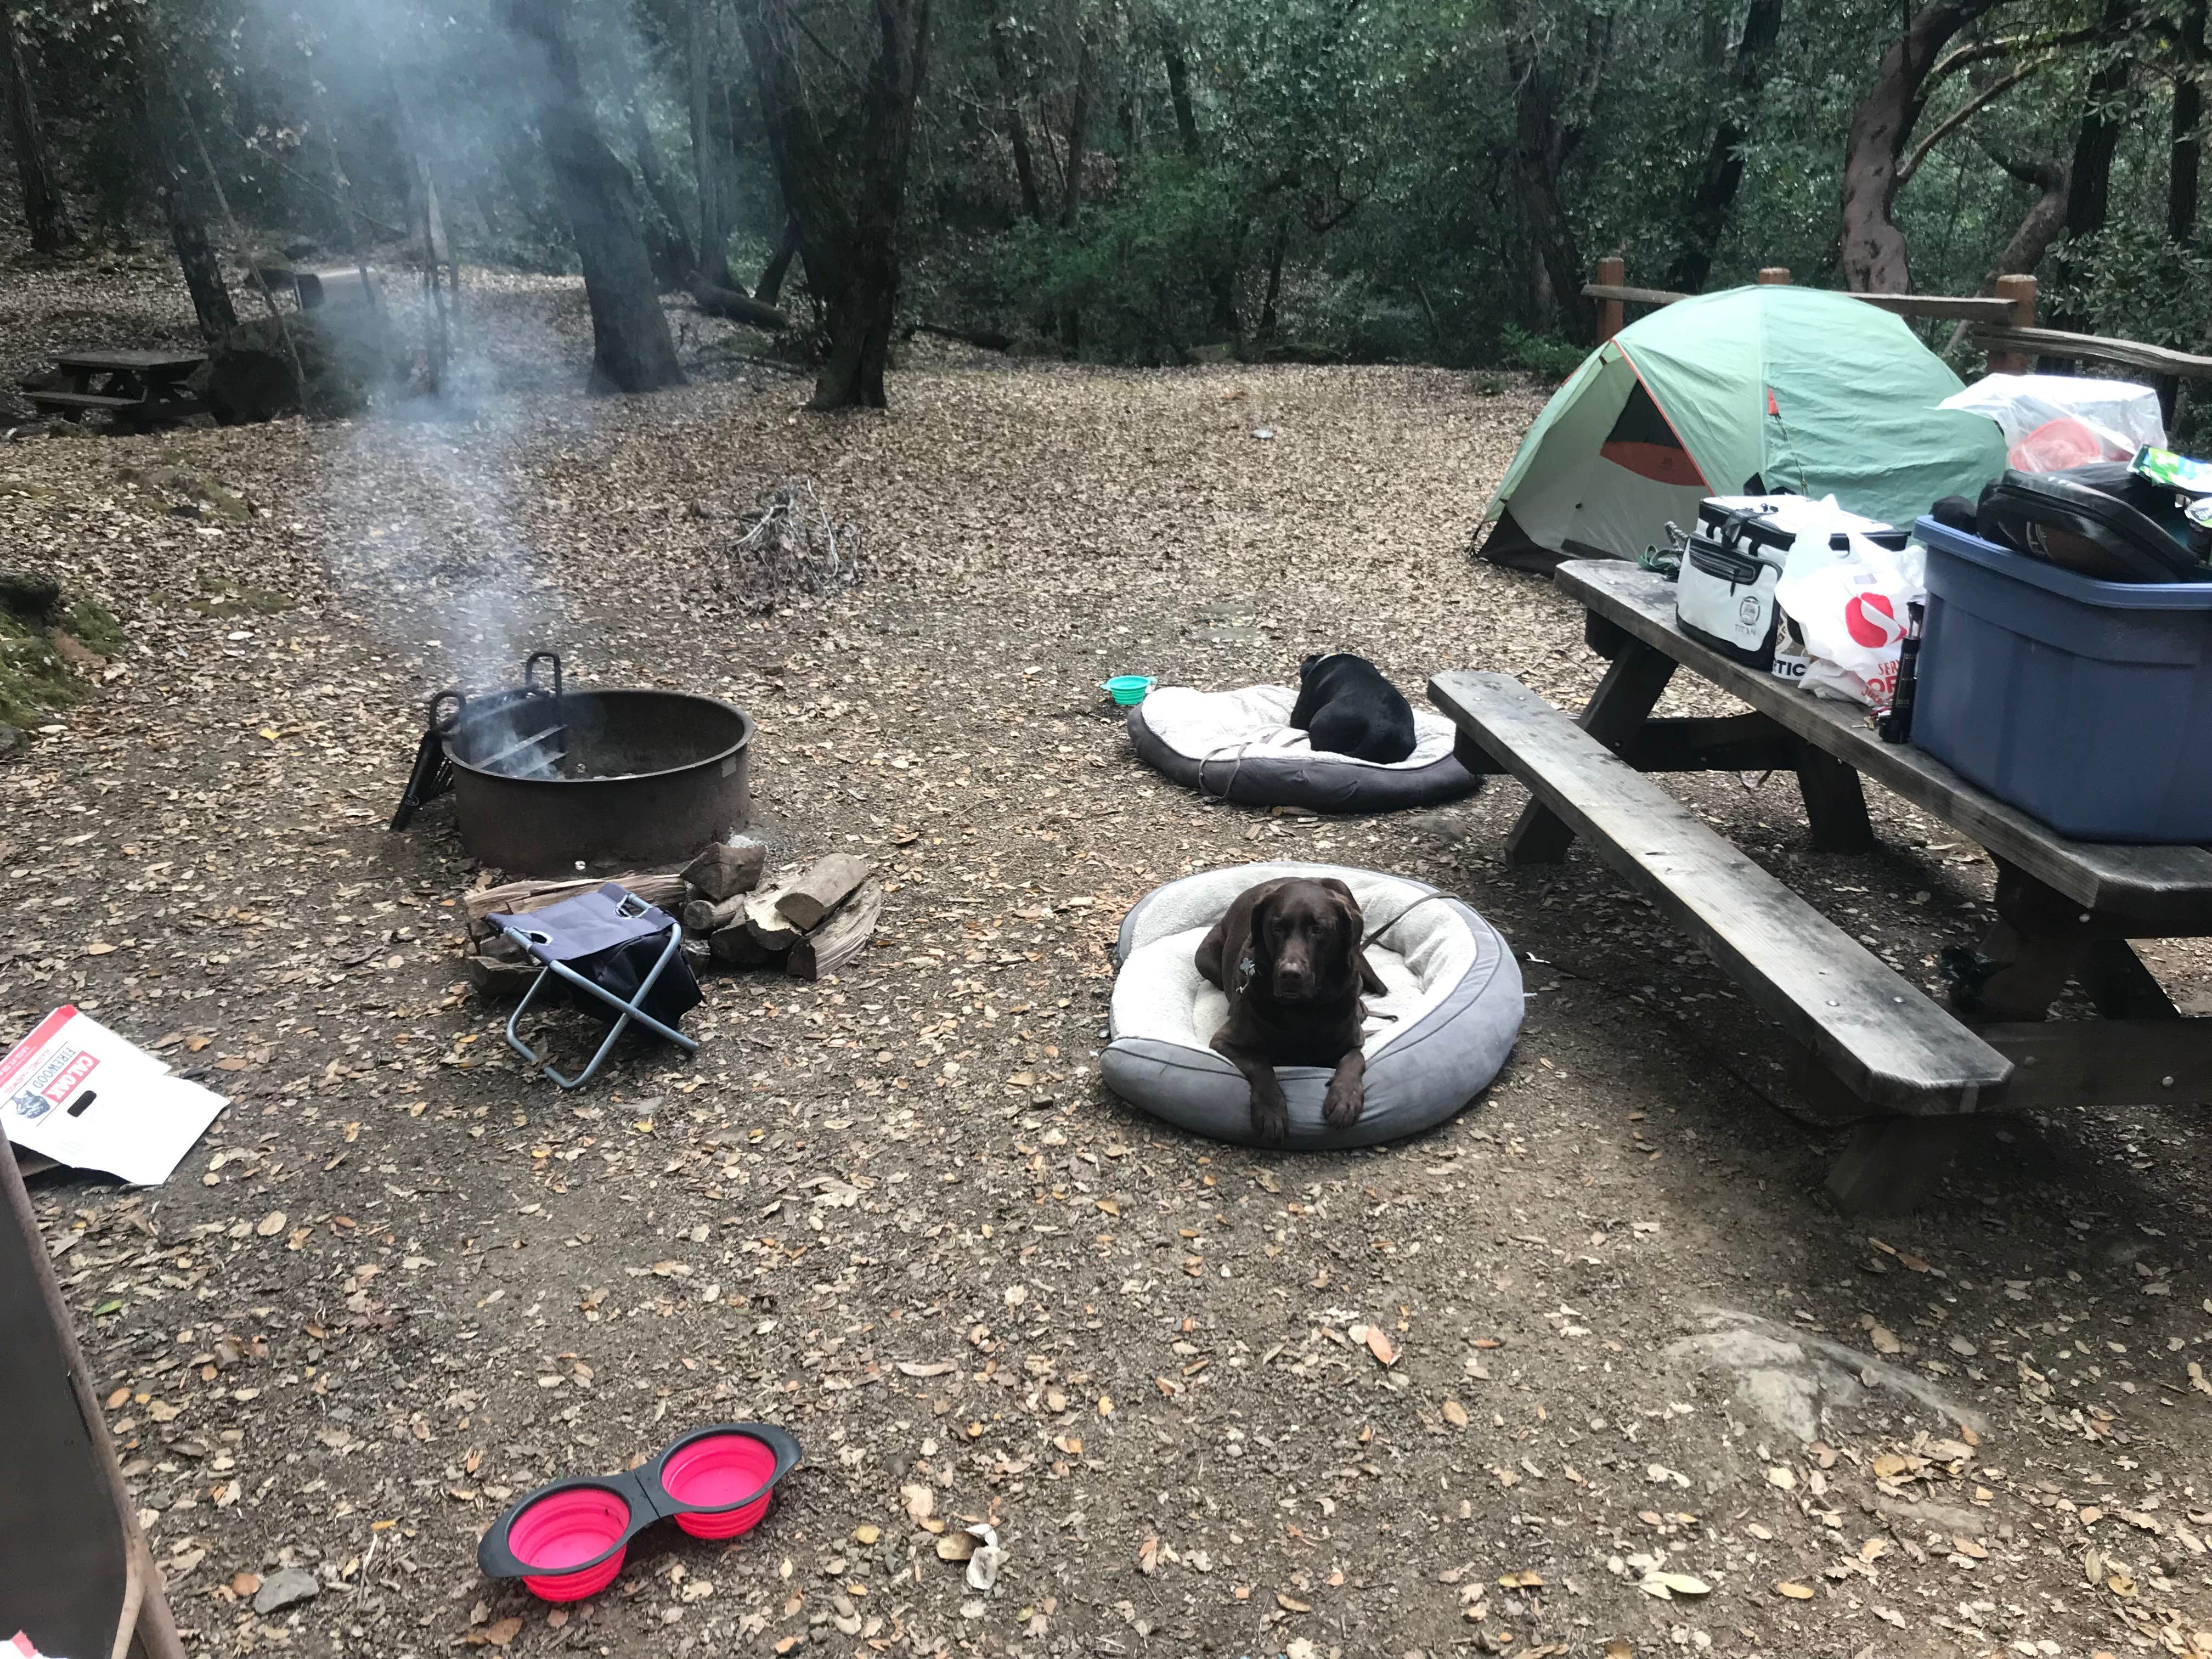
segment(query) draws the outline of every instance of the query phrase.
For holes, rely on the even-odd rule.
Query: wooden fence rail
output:
[[[2039,357],[2116,364],[2154,375],[2166,417],[2171,422],[2179,380],[2212,380],[2212,357],[2132,341],[2037,327],[2038,282],[2032,275],[1999,276],[1995,296],[1955,296],[1851,293],[1849,297],[1907,318],[1949,319],[1968,324],[1967,339],[1985,351],[1990,373],[2031,373]],[[1626,306],[1660,307],[1693,296],[1626,284],[1625,261],[1618,257],[1598,260],[1594,282],[1583,285],[1583,295],[1596,301],[1600,340],[1609,340],[1625,326]],[[1765,267],[1756,279],[1761,285],[1790,285],[1791,274],[1786,267]]]

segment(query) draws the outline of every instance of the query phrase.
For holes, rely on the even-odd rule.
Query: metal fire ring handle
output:
[[[458,725],[467,699],[465,694],[457,688],[448,688],[434,695],[428,703],[428,722],[429,731],[441,737],[449,735]],[[451,706],[449,714],[441,712],[449,702]]]
[[[538,685],[537,677],[538,665],[541,661],[551,664],[552,683],[551,694],[556,700],[562,696],[562,674],[561,659],[556,652],[545,650],[532,653],[526,661],[524,680],[526,690],[543,695],[543,688]]]

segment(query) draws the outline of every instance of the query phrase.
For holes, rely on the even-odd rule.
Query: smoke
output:
[[[524,528],[540,507],[532,480],[577,438],[535,393],[579,388],[591,349],[573,283],[486,274],[481,261],[505,253],[501,237],[543,244],[560,228],[545,198],[533,119],[544,56],[505,27],[506,0],[331,0],[312,8],[262,0],[263,64],[283,63],[287,44],[296,46],[300,72],[278,77],[302,134],[290,170],[327,178],[319,216],[327,223],[341,172],[384,306],[383,323],[356,314],[411,361],[404,385],[374,388],[366,416],[316,431],[325,562],[340,586],[428,683],[480,690],[513,684],[532,650],[559,647],[576,622],[555,559]],[[438,193],[450,246],[471,266],[456,295],[433,296],[422,270],[423,176]],[[318,262],[347,264],[355,250],[351,234]]]

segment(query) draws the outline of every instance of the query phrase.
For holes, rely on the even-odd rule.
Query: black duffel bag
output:
[[[2191,550],[2191,532],[2175,490],[2132,472],[2126,462],[2107,461],[2043,474],[2008,471],[1984,490],[1976,514],[1976,532],[1982,539],[2092,579],[2125,583],[2183,583],[2212,581],[2212,568]]]

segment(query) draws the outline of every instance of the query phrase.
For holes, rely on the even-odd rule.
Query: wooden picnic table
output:
[[[208,359],[205,352],[185,350],[88,349],[57,354],[55,365],[70,384],[61,390],[33,390],[25,394],[35,407],[52,410],[74,421],[94,411],[106,411],[118,425],[139,429],[208,411],[208,404],[191,393],[185,382]]]
[[[1608,559],[1561,564],[1556,584],[1586,608],[1586,640],[1611,665],[1579,720],[1571,721],[1508,676],[1468,672],[1437,675],[1430,695],[1460,726],[1459,757],[1472,770],[1519,775],[1534,797],[1507,838],[1509,864],[1558,863],[1577,836],[1711,953],[1797,1044],[1808,1109],[1828,1121],[1864,1125],[1829,1180],[1840,1200],[1862,1207],[1910,1205],[1932,1184],[1961,1115],[1985,1110],[2212,1099],[2212,1019],[2183,1018],[2128,941],[2149,938],[2212,937],[2212,852],[2203,847],[2076,842],[1992,797],[1914,745],[1881,743],[1857,705],[1826,701],[1691,641],[1674,623],[1674,586],[1656,574]],[[1936,1003],[1746,857],[1643,773],[1794,770],[1820,850],[1859,853],[1874,846],[1860,779],[1868,775],[1984,848],[1996,865],[1996,923],[1963,961],[1947,1007]],[[1748,713],[1715,717],[1653,717],[1652,711],[1677,669],[1687,669],[1748,706]],[[2069,985],[2079,985],[2099,1017],[2084,1020],[2049,1017]]]

